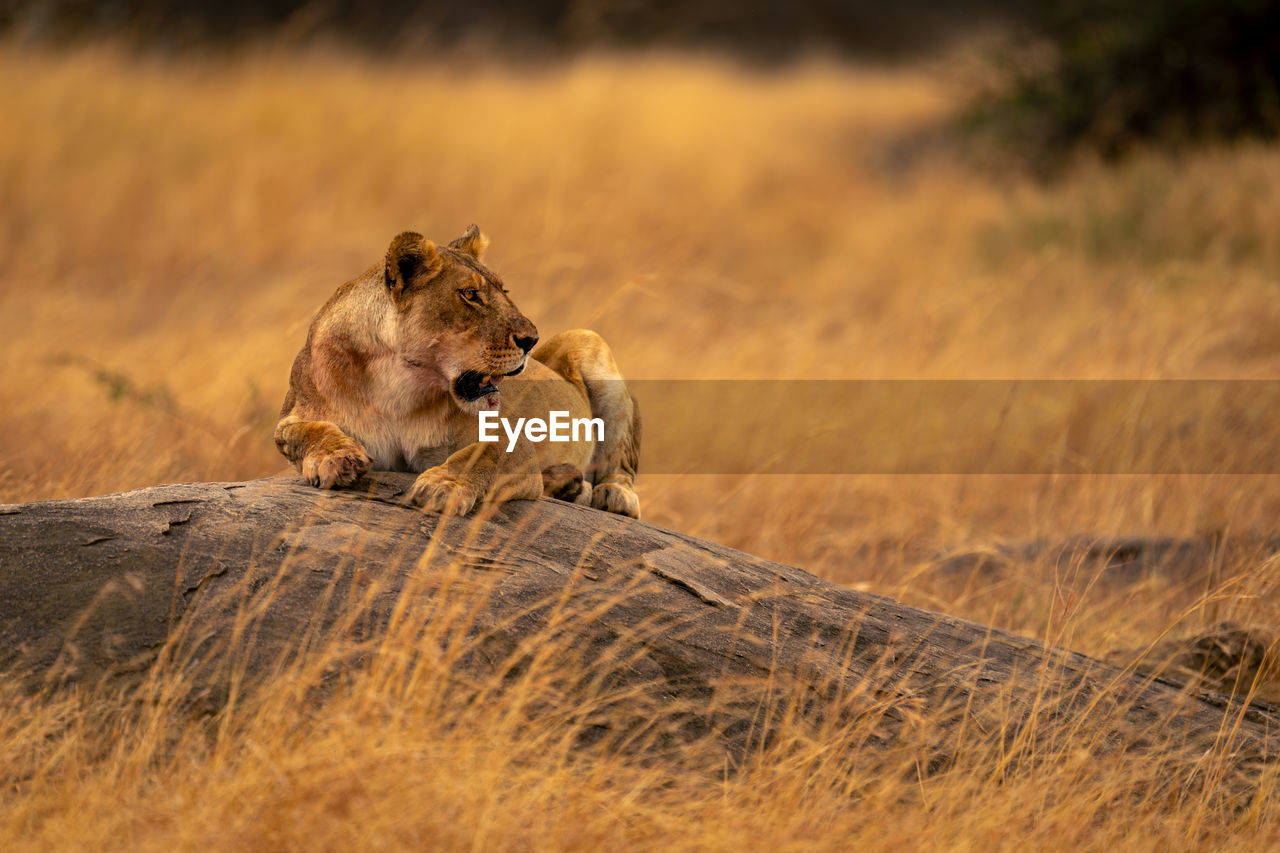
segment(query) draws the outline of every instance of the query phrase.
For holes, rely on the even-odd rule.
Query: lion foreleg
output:
[[[280,421],[275,431],[275,442],[281,452],[311,485],[324,489],[349,486],[370,470],[372,461],[365,449],[358,441],[347,435],[335,424],[325,421],[305,421],[291,414]]]
[[[495,443],[476,442],[454,453],[444,462],[421,473],[407,495],[410,503],[426,511],[435,511],[451,515],[465,515],[481,502],[499,503],[519,499],[536,499],[542,495],[542,479],[533,453],[528,447],[518,444],[513,453],[508,454]]]

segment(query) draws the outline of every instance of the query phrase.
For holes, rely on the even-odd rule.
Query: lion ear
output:
[[[464,231],[463,235],[448,244],[449,248],[466,253],[479,260],[482,254],[489,245],[489,240],[481,233],[476,224],[472,224]]]
[[[433,243],[418,233],[406,231],[396,236],[391,242],[386,257],[385,276],[386,286],[396,295],[400,295],[412,282],[429,280],[437,275],[440,271],[442,263]]]

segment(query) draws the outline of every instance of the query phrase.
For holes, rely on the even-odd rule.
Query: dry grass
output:
[[[258,477],[283,468],[269,438],[290,365],[312,313],[337,284],[375,262],[392,234],[409,226],[444,239],[476,220],[494,240],[490,258],[542,331],[594,326],[612,343],[625,373],[642,378],[1272,378],[1280,371],[1280,150],[1247,146],[1176,162],[1152,153],[1116,169],[1083,166],[1057,187],[972,172],[932,140],[955,95],[925,72],[855,70],[815,64],[768,76],[683,57],[586,60],[546,69],[381,66],[334,56],[256,57],[236,64],[127,61],[108,49],[56,56],[0,50],[0,195],[0,403],[7,440],[0,450],[0,501],[79,496],[163,482]],[[980,759],[925,784],[903,773],[899,754],[832,768],[833,743],[796,726],[798,748],[762,752],[736,776],[708,774],[702,758],[647,767],[607,753],[574,754],[555,725],[530,723],[519,694],[483,708],[454,706],[374,672],[313,715],[300,712],[292,689],[247,703],[210,734],[164,705],[133,714],[93,696],[5,703],[0,758],[5,780],[0,833],[29,846],[345,848],[350,846],[788,848],[1077,848],[1258,848],[1276,842],[1273,806],[1238,812],[1216,792],[1170,797],[1158,759],[1118,759],[1102,767],[1084,753],[1004,779]],[[957,577],[934,571],[933,551],[1071,534],[1272,535],[1280,512],[1280,480],[1271,476],[648,477],[640,481],[647,519],[804,567],[833,580],[1097,653],[1226,619],[1280,625],[1276,563],[1248,553],[1223,560],[1196,586],[1154,576],[1129,584],[1103,583],[1087,564],[1039,563],[1026,573]]]

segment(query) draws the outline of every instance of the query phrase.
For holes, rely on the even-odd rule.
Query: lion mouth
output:
[[[468,402],[474,402],[495,393],[499,390],[498,385],[502,379],[520,374],[525,368],[526,364],[522,361],[516,368],[504,373],[484,373],[474,370],[465,371],[454,381],[453,386],[454,393],[461,399]]]
[[[457,396],[469,402],[473,402],[496,392],[498,383],[501,377],[490,374],[483,374],[477,371],[466,371],[457,378],[454,383],[454,391]]]

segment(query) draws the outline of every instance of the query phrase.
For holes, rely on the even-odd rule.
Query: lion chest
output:
[[[466,443],[466,424],[460,424],[447,395],[443,395],[417,371],[402,367],[389,361],[372,364],[363,399],[352,400],[344,413],[344,430],[360,441],[374,460],[374,467],[381,470],[419,471],[438,463]]]
[[[455,432],[448,424],[426,419],[389,420],[373,417],[357,419],[348,424],[344,430],[360,441],[374,461],[373,467],[378,470],[419,471],[443,461],[458,447]]]

